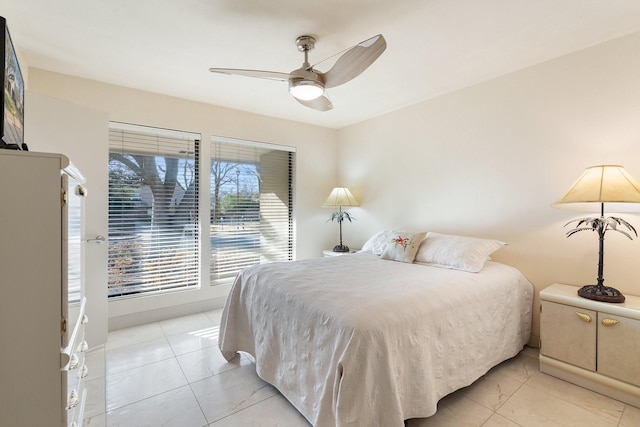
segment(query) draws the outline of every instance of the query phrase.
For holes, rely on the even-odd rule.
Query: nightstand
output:
[[[541,306],[541,334],[540,367],[541,371],[632,405],[640,407],[640,314],[640,297],[627,295],[625,303],[606,303],[578,297],[577,292],[579,287],[560,284],[554,284],[540,292]]]
[[[359,249],[352,249],[348,252],[335,252],[330,249],[326,249],[328,250],[323,250],[323,257],[329,257],[342,256],[342,255],[355,253],[359,251]]]

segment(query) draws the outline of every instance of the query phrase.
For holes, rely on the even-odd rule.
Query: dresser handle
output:
[[[74,390],[70,393],[69,397],[68,402],[66,409],[68,410],[71,409],[75,407],[79,404],[79,398],[78,394],[76,390]]]
[[[85,313],[85,316],[84,314],[81,320],[81,324],[87,324],[88,322],[88,317]]]
[[[85,352],[87,351],[89,347],[87,341],[85,340],[83,340],[81,344],[78,347],[80,352]]]
[[[72,370],[77,368],[79,364],[79,359],[77,355],[76,353],[72,354],[69,363],[69,370]]]
[[[602,318],[601,324],[606,327],[612,326],[617,324],[620,322],[617,320],[608,318],[604,318],[603,320]]]
[[[591,316],[585,313],[577,312],[576,311],[576,315],[582,320],[587,323],[590,323],[592,320]]]
[[[81,371],[80,379],[81,378],[85,378],[88,374],[88,367],[85,365],[84,365]]]

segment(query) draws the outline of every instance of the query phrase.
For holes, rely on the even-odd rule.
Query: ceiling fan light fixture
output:
[[[290,80],[289,90],[290,94],[296,98],[301,100],[308,101],[313,100],[323,95],[324,91],[324,87],[319,82],[312,80],[303,79],[299,80]]]

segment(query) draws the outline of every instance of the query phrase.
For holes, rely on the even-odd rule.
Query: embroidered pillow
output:
[[[496,240],[467,237],[429,232],[421,244],[415,257],[415,262],[423,263],[434,266],[470,272],[479,272],[492,253],[504,246],[506,243]]]
[[[392,232],[386,242],[385,248],[381,255],[382,259],[393,260],[408,263],[412,263],[415,257],[421,242],[424,238],[426,233],[422,232],[420,233]]]

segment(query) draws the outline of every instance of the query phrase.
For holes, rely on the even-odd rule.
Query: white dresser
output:
[[[540,363],[541,371],[638,407],[640,407],[640,297],[627,295],[624,304],[606,303],[582,298],[577,295],[578,287],[560,284],[554,284],[540,292],[541,306],[541,340]]]
[[[84,352],[89,348],[84,339],[84,326],[86,322],[83,269],[83,198],[86,193],[82,177],[65,156],[56,154],[0,150],[0,341],[2,348],[0,355],[0,424],[10,426],[81,426],[86,395],[83,384],[88,368],[84,362]]]

